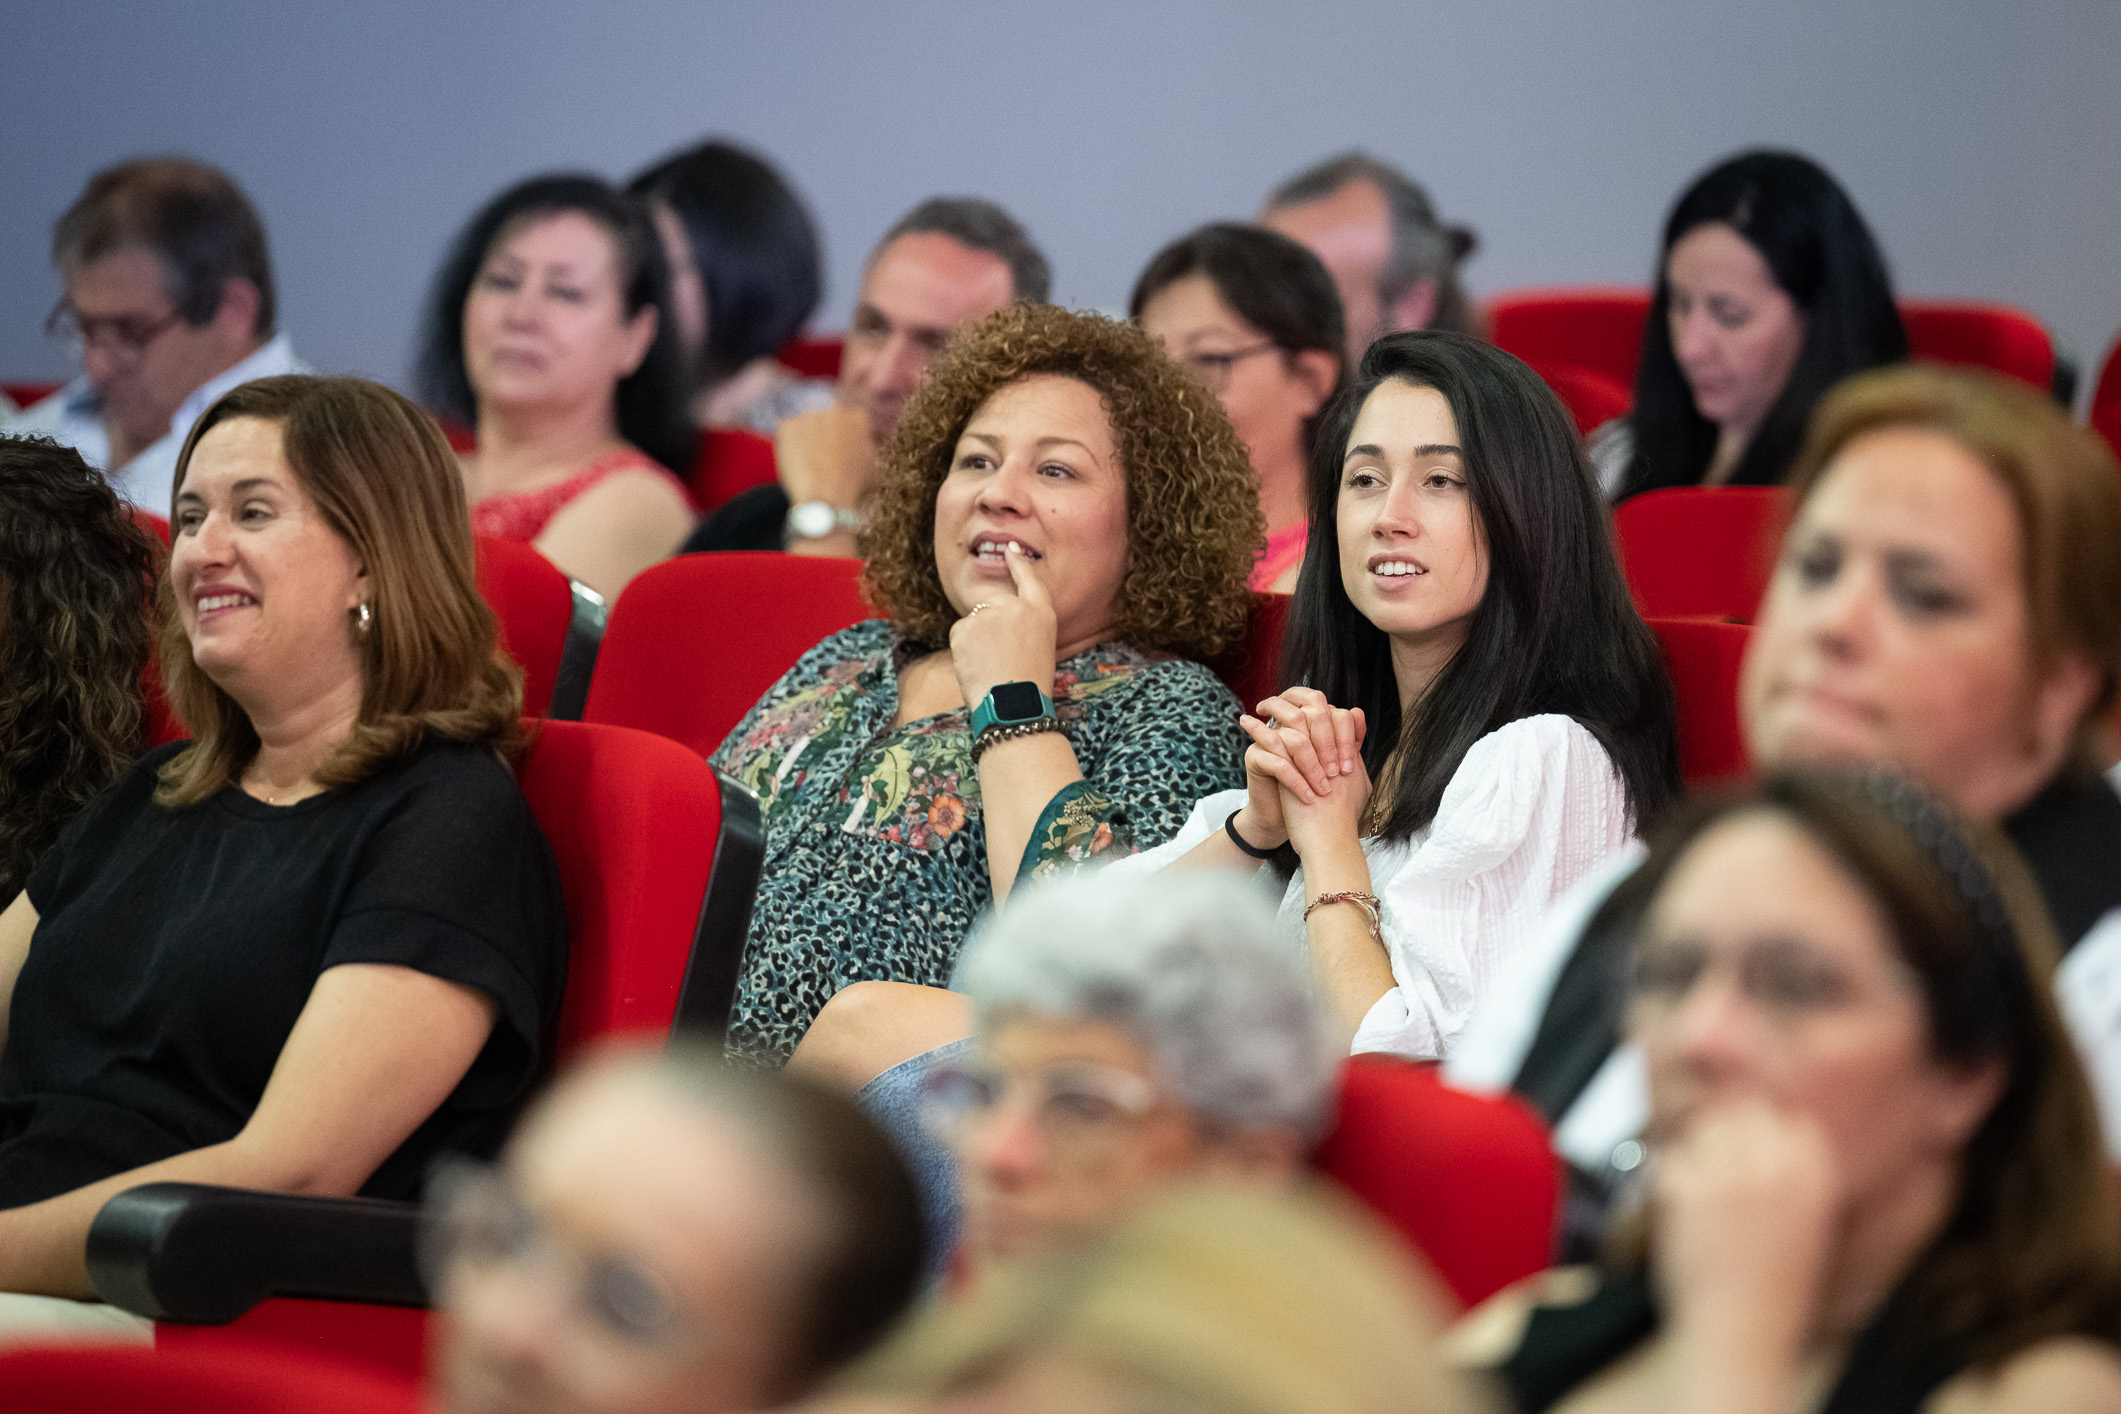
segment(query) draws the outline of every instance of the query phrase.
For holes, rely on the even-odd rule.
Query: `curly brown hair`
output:
[[[429,737],[489,745],[504,760],[512,760],[529,741],[522,723],[522,672],[498,645],[496,616],[477,591],[468,511],[459,466],[437,422],[412,402],[382,385],[356,378],[285,375],[243,383],[207,409],[190,432],[173,474],[173,503],[200,440],[218,423],[247,416],[279,424],[284,459],[331,529],[351,544],[373,585],[372,628],[359,638],[364,684],[354,731],[316,774],[323,786],[353,785],[409,754]],[[163,765],[156,799],[167,807],[204,801],[235,779],[259,748],[258,735],[241,706],[197,666],[166,575],[161,586],[161,660],[170,703],[195,736],[194,744]]]
[[[1053,306],[1019,302],[964,331],[937,357],[882,453],[881,477],[873,513],[862,538],[865,595],[915,641],[940,644],[958,615],[945,595],[933,550],[936,498],[967,422],[998,390],[1031,377],[1050,374],[1075,378],[1098,391],[1114,432],[1124,473],[1129,523],[1129,562],[1115,604],[1114,636],[1135,647],[1211,658],[1241,638],[1250,604],[1246,580],[1265,542],[1257,479],[1243,445],[1214,394],[1180,369],[1155,341],[1129,324]]]
[[[128,514],[106,480],[74,450],[44,438],[0,437],[0,906],[12,899],[65,823],[139,753],[142,724],[141,675],[149,655],[149,594],[158,550]]]

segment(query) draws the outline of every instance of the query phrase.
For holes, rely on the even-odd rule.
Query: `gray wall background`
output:
[[[1643,281],[1664,211],[1689,176],[1733,149],[1766,142],[1808,150],[1840,175],[1876,227],[1903,293],[1993,297],[2031,309],[2090,372],[2121,326],[2120,5],[2111,0],[1945,0],[1887,5],[1876,0],[1318,0],[1300,7],[1253,0],[885,0],[719,0],[283,3],[5,0],[0,33],[0,377],[59,377],[71,371],[40,330],[59,288],[45,261],[50,223],[95,168],[131,154],[181,150],[228,168],[262,207],[274,244],[285,328],[319,366],[402,381],[425,283],[454,227],[499,186],[538,169],[577,165],[623,176],[671,148],[711,132],[746,142],[776,160],[811,201],[827,239],[828,289],[817,327],[842,326],[868,242],[915,199],[937,192],[980,192],[1014,209],[1050,252],[1063,302],[1115,309],[1157,245],[1204,219],[1249,215],[1272,183],[1319,156],[1358,144],[1405,166],[1484,241],[1467,279],[1478,294],[1534,283]]]

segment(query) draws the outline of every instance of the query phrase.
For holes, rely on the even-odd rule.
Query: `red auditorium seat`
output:
[[[359,1364],[266,1347],[181,1353],[79,1344],[13,1350],[0,1354],[0,1385],[9,1414],[258,1414],[417,1414],[423,1407],[418,1383]]]
[[[585,720],[637,727],[679,741],[704,757],[712,752],[773,683],[806,651],[828,635],[876,614],[860,597],[858,560],[773,553],[730,552],[682,556],[651,567],[631,581],[613,610],[583,713]]]
[[[1648,291],[1635,287],[1562,287],[1516,290],[1496,296],[1487,306],[1491,340],[1496,346],[1537,367],[1547,365],[1570,365],[1600,374],[1631,391],[1634,385],[1643,323],[1649,307]]]
[[[2115,343],[2108,351],[2099,373],[2092,395],[2091,408],[2095,411],[2121,405],[2121,339],[2117,339]]]
[[[1314,1167],[1349,1189],[1420,1251],[1466,1308],[1550,1265],[1559,1197],[1559,1165],[1551,1150],[1545,1126],[1531,1109],[1513,1096],[1477,1096],[1443,1085],[1434,1068],[1379,1056],[1357,1055],[1343,1067],[1337,1122],[1313,1157]]]
[[[0,391],[19,409],[25,409],[49,396],[63,387],[64,383],[40,381],[18,381],[0,383]]]
[[[1898,302],[1913,359],[1985,367],[2026,382],[2044,394],[2052,392],[2055,364],[2052,342],[2044,327],[2025,312],[2004,304],[1981,301],[1903,298]]]
[[[1292,596],[1283,594],[1255,593],[1244,640],[1209,665],[1249,711],[1260,701],[1280,690],[1281,653]]]
[[[688,482],[695,503],[703,513],[710,512],[740,492],[778,480],[773,441],[754,432],[730,428],[714,428],[702,433],[699,455]]]
[[[502,645],[524,670],[524,715],[542,717],[547,713],[564,656],[574,603],[567,576],[527,543],[475,536],[476,569],[479,591],[500,619]]]
[[[726,1022],[761,862],[763,837],[755,799],[681,746],[651,734],[609,726],[547,721],[519,767],[519,780],[558,861],[569,919],[569,970],[554,1052],[563,1065],[594,1040],[622,1034],[717,1033]],[[159,1318],[156,1344],[165,1349],[216,1349],[232,1344],[294,1345],[417,1375],[424,1346],[424,1291],[412,1253],[416,1209],[410,1204],[283,1196],[189,1184],[151,1184],[119,1194],[100,1211],[89,1238],[89,1270],[99,1293],[127,1309]],[[285,1292],[332,1299],[290,1300]]]
[[[1780,542],[1785,501],[1783,490],[1771,487],[1725,487],[1721,488],[1668,488],[1631,497],[1614,509],[1614,531],[1623,569],[1640,613],[1647,617],[1701,617],[1750,623],[1766,589]]]
[[[2117,458],[2121,458],[2121,401],[2114,401],[2094,408],[2090,418],[2090,427],[2105,439],[2114,452]]]
[[[1740,667],[1752,630],[1749,626],[1696,619],[1651,619],[1647,621],[1660,640],[1677,699],[1681,774],[1689,788],[1741,779],[1751,772],[1740,719],[1738,692]]]
[[[845,336],[831,335],[792,340],[776,354],[776,360],[786,367],[806,378],[837,379],[840,370]]]
[[[1631,386],[1597,370],[1567,363],[1535,362],[1529,365],[1553,389],[1570,413],[1580,434],[1587,437],[1600,426],[1629,412],[1632,400]]]

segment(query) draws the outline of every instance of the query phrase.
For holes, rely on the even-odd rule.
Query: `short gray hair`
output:
[[[1010,267],[1014,299],[1042,304],[1050,301],[1050,263],[1020,223],[998,204],[978,197],[933,197],[921,203],[892,226],[874,248],[871,259],[901,236],[924,233],[942,234],[971,249],[993,254]]]
[[[1380,303],[1388,309],[1423,279],[1434,279],[1437,292],[1436,310],[1429,327],[1476,334],[1471,304],[1459,281],[1458,266],[1478,248],[1478,235],[1467,227],[1443,224],[1427,191],[1395,167],[1359,150],[1335,156],[1294,176],[1275,189],[1265,204],[1270,211],[1325,199],[1355,181],[1367,181],[1377,188],[1387,204],[1392,232],[1392,256],[1380,278]]]
[[[1274,936],[1272,905],[1247,882],[1221,872],[1134,876],[1092,872],[1026,889],[974,938],[958,974],[983,1030],[1017,1011],[1110,1024],[1131,1036],[1149,1052],[1161,1079],[1187,1108],[1208,1124],[1247,1127],[1288,1124],[1312,1140],[1322,1135],[1330,1114],[1339,1057],[1294,951]]]

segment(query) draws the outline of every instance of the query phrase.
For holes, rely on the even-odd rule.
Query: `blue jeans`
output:
[[[928,1269],[931,1280],[941,1275],[956,1245],[962,1220],[956,1164],[950,1150],[930,1134],[921,1122],[920,1101],[923,1080],[931,1067],[960,1058],[971,1050],[974,1040],[967,1038],[949,1043],[901,1063],[883,1072],[856,1093],[855,1103],[886,1132],[909,1169],[919,1191],[928,1239]]]

